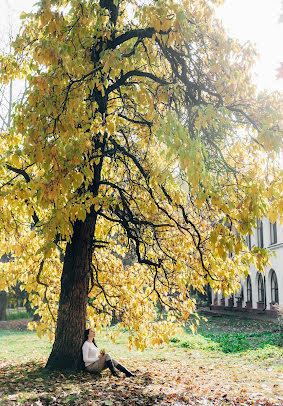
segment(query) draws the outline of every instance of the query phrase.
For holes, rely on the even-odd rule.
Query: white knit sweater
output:
[[[85,341],[82,347],[83,356],[83,360],[85,364],[86,368],[88,366],[99,359],[100,350],[92,343],[94,342]]]

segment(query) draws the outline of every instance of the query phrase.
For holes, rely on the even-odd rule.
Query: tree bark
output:
[[[85,221],[76,221],[71,242],[67,244],[61,280],[61,290],[55,339],[52,351],[49,357],[46,367],[59,370],[66,369],[78,370],[82,368],[82,353],[81,348],[83,343],[84,331],[86,327],[86,314],[90,272],[90,267],[92,259],[92,250],[95,227],[97,217],[96,213],[88,216]]]
[[[0,321],[6,321],[7,319],[6,311],[7,303],[7,292],[5,291],[0,291]]]

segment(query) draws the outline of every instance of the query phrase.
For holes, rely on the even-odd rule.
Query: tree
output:
[[[7,320],[6,308],[7,306],[7,295],[6,291],[2,290],[4,291],[0,291],[0,321],[4,321]]]
[[[36,12],[25,15],[22,31],[13,45],[16,53],[1,59],[2,82],[21,74],[29,83],[26,99],[18,105],[11,130],[4,136],[1,146],[1,205],[1,248],[10,247],[15,258],[3,270],[2,286],[18,279],[29,293],[29,298],[42,317],[37,327],[38,334],[49,333],[52,339],[56,327],[54,346],[46,366],[53,368],[79,368],[81,348],[86,318],[98,328],[110,324],[113,311],[118,314],[122,325],[130,331],[129,344],[141,349],[150,344],[159,344],[175,333],[178,326],[190,322],[193,330],[198,322],[194,302],[189,295],[190,287],[204,293],[205,285],[228,294],[239,289],[239,280],[252,263],[261,271],[268,260],[267,251],[256,247],[247,250],[244,235],[250,232],[257,218],[272,211],[273,184],[282,185],[275,157],[280,148],[282,136],[279,125],[283,100],[277,95],[257,94],[249,73],[256,53],[250,45],[243,46],[227,37],[221,25],[213,15],[215,1],[194,1],[40,0]],[[157,309],[160,305],[167,313],[157,321]],[[135,261],[124,261],[128,254]],[[14,58],[21,55],[20,63]]]

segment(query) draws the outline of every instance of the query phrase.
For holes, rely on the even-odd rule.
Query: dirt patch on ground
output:
[[[23,319],[7,321],[0,321],[0,331],[2,328],[2,330],[21,331],[25,331],[27,328],[27,324],[33,320],[29,318],[27,319]]]

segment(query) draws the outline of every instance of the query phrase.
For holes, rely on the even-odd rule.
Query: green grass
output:
[[[273,331],[278,330],[278,323],[272,321],[262,320],[258,320],[243,318],[235,316],[231,317],[227,316],[217,316],[207,315],[207,321],[200,319],[200,324],[198,329],[198,333],[204,335],[212,334],[229,333],[229,334],[242,332],[247,333],[259,332],[266,331]]]
[[[21,311],[21,312],[12,313],[8,313],[7,316],[7,321],[18,320],[22,319],[31,318],[32,316],[31,314],[25,311]]]
[[[43,357],[47,357],[51,350],[52,345],[46,337],[40,340],[35,332],[28,331],[18,332],[19,331],[0,330],[0,359],[15,360],[24,360]]]
[[[199,343],[203,345],[202,350],[219,351],[225,353],[244,353],[257,351],[257,359],[261,353],[263,359],[268,357],[265,347],[272,348],[276,349],[276,353],[283,355],[283,334],[276,322],[263,320],[243,319],[239,317],[230,317],[226,316],[218,317],[213,317],[209,316],[207,322],[201,320],[198,331],[198,335],[205,339],[203,341],[199,340],[197,344],[191,339],[189,329],[187,332],[190,338],[188,341],[179,341],[179,346],[187,348],[197,348]]]
[[[117,336],[116,343],[112,343],[109,338],[106,331],[97,337],[99,347],[111,352],[113,356],[118,358],[151,359],[163,360],[168,359],[182,359],[187,351],[198,351],[207,356],[214,357],[232,356],[233,354],[246,360],[263,361],[272,358],[272,360],[281,364],[283,357],[283,334],[279,331],[277,323],[272,322],[226,317],[217,317],[208,316],[208,322],[201,321],[197,334],[192,334],[190,329],[185,329],[181,335],[171,339],[169,344],[164,344],[157,348],[148,348],[143,353],[133,349],[129,352],[127,349],[127,332],[117,332]],[[52,345],[47,338],[39,339],[35,332],[26,331],[22,332],[18,332],[5,330],[0,330],[0,358],[7,359],[32,359],[40,357],[47,357],[51,350]],[[114,326],[111,331],[118,329]]]

